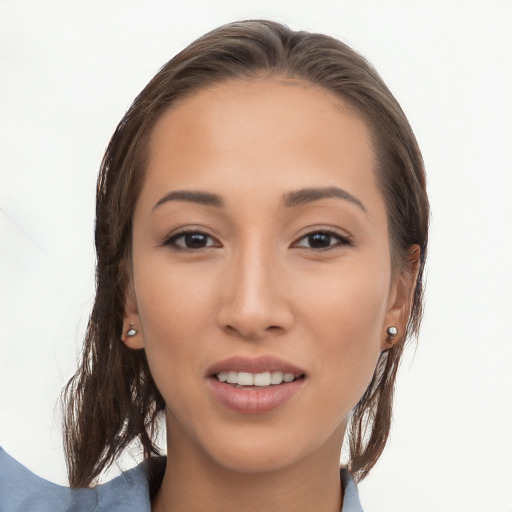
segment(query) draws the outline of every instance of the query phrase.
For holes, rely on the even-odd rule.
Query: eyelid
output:
[[[353,240],[351,235],[338,229],[331,227],[319,226],[317,227],[308,227],[292,242],[291,247],[308,249],[315,252],[324,251],[341,247],[354,246]],[[200,226],[188,226],[179,228],[168,235],[164,238],[161,244],[163,246],[168,246],[177,251],[187,251],[196,252],[202,249],[207,249],[213,247],[222,247],[222,245],[216,237],[209,233],[207,228]],[[323,234],[331,236],[337,239],[337,243],[331,245],[324,248],[317,248],[301,246],[297,243],[314,234]],[[178,239],[187,235],[192,235],[195,234],[202,235],[211,239],[215,243],[194,249],[181,246],[175,243]]]
[[[222,246],[218,239],[208,232],[206,228],[199,226],[186,226],[188,227],[179,228],[164,238],[161,244],[163,246],[167,246],[177,251],[185,251],[196,252],[202,249],[207,249],[213,247],[220,247]],[[205,247],[194,249],[180,246],[174,242],[178,239],[187,235],[192,235],[195,234],[202,235],[209,238],[214,241],[214,244],[205,246]]]
[[[331,227],[326,227],[318,226],[320,227],[308,228],[306,232],[305,232],[295,239],[291,246],[295,248],[299,247],[316,252],[325,251],[342,247],[353,246],[354,244],[352,236],[346,233]],[[337,239],[338,243],[322,248],[313,248],[296,245],[301,241],[309,236],[320,233],[331,236]]]

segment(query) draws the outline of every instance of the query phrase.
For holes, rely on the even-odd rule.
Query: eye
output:
[[[324,230],[312,232],[300,238],[293,246],[296,247],[303,247],[308,249],[321,250],[329,249],[341,246],[352,245],[351,240],[347,237],[335,232]]]
[[[164,244],[172,247],[177,250],[197,250],[210,247],[218,247],[220,244],[216,241],[211,236],[206,233],[198,231],[182,231],[169,237],[164,243]]]

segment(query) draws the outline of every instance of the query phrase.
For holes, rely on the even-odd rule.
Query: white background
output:
[[[291,28],[329,33],[351,44],[376,66],[406,111],[424,153],[433,212],[425,321],[416,352],[411,349],[399,377],[395,420],[390,443],[374,471],[359,488],[366,512],[466,511],[512,512],[512,297],[511,119],[512,63],[512,4],[510,0],[419,2],[409,0],[309,1],[294,0],[208,1],[3,0],[0,4],[1,42],[1,131],[0,262],[1,266],[0,445],[41,476],[62,484],[66,481],[56,403],[61,387],[72,374],[94,291],[93,215],[96,172],[109,137],[134,97],[164,62],[201,34],[221,24],[238,19],[264,17],[286,22]]]

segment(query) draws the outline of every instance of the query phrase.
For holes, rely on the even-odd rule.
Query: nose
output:
[[[290,330],[294,322],[294,317],[291,305],[291,298],[287,292],[285,275],[276,255],[273,255],[271,250],[249,248],[238,252],[226,265],[221,296],[221,302],[218,314],[218,321],[219,327],[229,334],[248,340],[258,340],[270,336],[278,336]]]

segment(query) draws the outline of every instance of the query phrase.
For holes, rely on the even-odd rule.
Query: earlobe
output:
[[[407,258],[402,267],[396,274],[390,291],[388,312],[386,318],[381,346],[381,350],[387,350],[391,348],[402,340],[408,323],[414,296],[419,268],[420,258],[420,250],[419,246],[415,244],[410,247],[407,252]]]
[[[121,339],[127,347],[134,349],[140,349],[144,348],[144,341],[142,333],[139,326],[138,317],[136,319],[131,316],[127,317],[125,316],[123,323],[123,331]]]
[[[126,346],[133,349],[140,349],[144,348],[144,340],[141,328],[141,324],[137,306],[134,288],[131,281],[127,288],[125,300],[123,324],[123,330],[121,334],[121,339]]]

